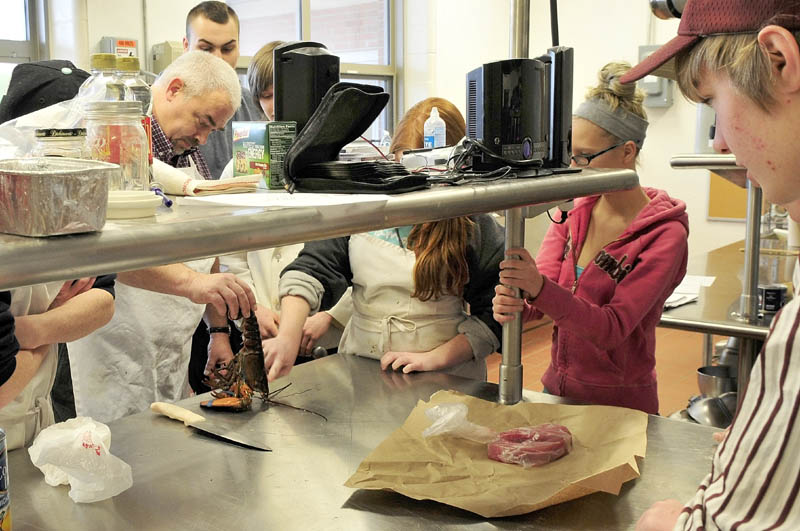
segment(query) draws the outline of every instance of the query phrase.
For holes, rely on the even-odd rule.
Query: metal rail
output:
[[[504,210],[512,207],[561,201],[571,198],[630,188],[639,183],[636,173],[628,170],[586,171],[579,174],[533,178],[434,189],[393,196],[384,202],[359,205],[291,208],[272,210],[261,208],[212,208],[179,206],[149,219],[107,223],[102,232],[49,238],[27,238],[0,234],[0,289],[137,269],[240,251],[259,249],[465,215]]]

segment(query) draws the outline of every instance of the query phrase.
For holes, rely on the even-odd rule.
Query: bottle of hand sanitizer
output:
[[[438,107],[433,107],[429,117],[424,124],[424,148],[433,148],[444,147],[446,144],[446,126],[444,120],[439,117]]]

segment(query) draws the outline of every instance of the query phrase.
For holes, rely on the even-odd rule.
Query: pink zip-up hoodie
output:
[[[540,318],[544,314],[553,319],[554,326],[550,365],[541,380],[545,387],[551,393],[591,403],[628,407],[658,414],[658,402],[655,366],[655,329],[659,322],[665,300],[685,276],[688,256],[688,218],[684,202],[672,198],[662,190],[642,188],[651,200],[620,237],[604,247],[576,280],[576,263],[586,237],[592,209],[600,196],[578,199],[566,222],[549,228],[536,259],[537,267],[545,278],[542,290],[533,302],[524,309],[524,321]]]

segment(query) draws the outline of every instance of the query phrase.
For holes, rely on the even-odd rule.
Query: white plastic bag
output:
[[[446,434],[484,444],[488,443],[495,439],[496,433],[488,427],[475,424],[467,420],[468,406],[462,403],[448,403],[436,405],[426,410],[426,414],[434,423],[423,431],[423,437]]]
[[[44,473],[46,482],[52,486],[71,484],[69,495],[76,503],[89,503],[106,499],[116,495],[130,488],[132,484],[132,471],[129,465],[110,453],[110,430],[107,426],[88,417],[77,417],[48,427],[41,431],[28,451],[33,463]]]

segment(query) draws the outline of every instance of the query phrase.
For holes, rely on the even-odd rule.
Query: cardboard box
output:
[[[234,121],[232,126],[233,138],[233,163],[234,176],[240,176],[256,174],[262,174],[268,189],[285,189],[283,161],[286,154],[296,135],[296,122],[292,121],[268,122],[244,121]]]

